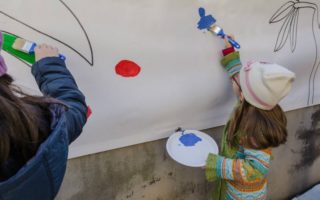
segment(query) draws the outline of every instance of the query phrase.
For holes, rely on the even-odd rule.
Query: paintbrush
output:
[[[238,49],[240,48],[240,45],[233,39],[227,35],[225,34],[223,29],[217,25],[214,25],[216,21],[216,19],[211,15],[205,15],[205,9],[203,8],[199,8],[199,11],[200,19],[198,23],[198,29],[202,30],[205,29],[209,31],[222,38],[224,38],[226,37],[229,43],[234,47]]]
[[[25,51],[21,51],[20,48],[21,49],[19,46],[19,50],[13,49],[13,46],[16,41],[19,37],[16,35],[9,33],[5,32],[1,32],[0,34],[2,37],[2,44],[1,48],[8,53],[22,61],[30,65],[34,64],[36,62],[35,59],[35,54],[33,53],[26,53]],[[26,52],[30,52],[29,50]]]
[[[27,39],[20,38],[16,38],[16,39],[13,44],[12,47],[12,48],[16,50],[21,51],[28,54],[33,54],[35,49],[37,45],[37,44],[31,41],[25,40]],[[60,54],[59,53],[59,58],[63,60],[67,59],[66,58],[64,55]]]

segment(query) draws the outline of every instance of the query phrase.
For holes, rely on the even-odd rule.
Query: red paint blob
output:
[[[87,105],[87,119],[91,116],[92,112],[92,111],[91,107]]]
[[[122,76],[125,77],[133,77],[137,76],[140,72],[141,70],[140,66],[132,61],[126,60],[122,60],[116,65],[115,70],[117,74]]]

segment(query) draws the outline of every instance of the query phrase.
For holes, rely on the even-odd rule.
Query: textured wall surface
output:
[[[214,185],[206,182],[203,169],[185,167],[171,160],[166,153],[165,148],[165,144],[166,140],[159,140],[154,142],[146,143],[69,160],[67,172],[61,189],[57,199],[62,200],[171,200],[205,200],[210,199],[210,194]],[[269,177],[269,199],[279,200],[284,199],[288,199],[299,193],[303,192],[316,183],[320,182],[320,175],[319,171],[320,165],[320,125],[320,105],[293,111],[287,113],[289,134],[287,143],[274,150],[274,158]],[[220,140],[223,127],[204,130],[218,141]]]

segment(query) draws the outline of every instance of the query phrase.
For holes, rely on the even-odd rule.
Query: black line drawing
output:
[[[317,28],[320,29],[320,24],[318,8],[317,4],[306,1],[295,0],[293,1],[289,1],[282,5],[272,16],[269,21],[270,24],[275,23],[279,23],[277,22],[283,21],[283,23],[278,34],[274,50],[276,52],[282,49],[289,38],[290,38],[290,44],[291,52],[295,51],[297,45],[298,23],[299,17],[299,13],[300,9],[304,9],[304,10],[308,9],[313,11],[312,16],[312,29],[313,37],[315,45],[315,57],[313,66],[309,77],[308,94],[307,105],[314,104],[315,83],[315,79],[319,68],[320,62],[318,54],[319,50],[318,44],[315,32]]]
[[[62,44],[72,50],[88,63],[91,66],[95,65],[94,64],[94,55],[92,45],[89,37],[85,29],[82,24],[78,18],[75,14],[67,4],[61,0],[58,0],[68,11],[75,19],[77,23],[78,23],[84,34],[86,38],[90,51],[90,58],[87,58],[81,53],[73,47],[66,43],[38,29],[30,25],[29,25],[22,21],[8,14],[1,10],[0,9],[0,14],[1,14],[21,24],[34,31],[50,38]],[[16,57],[19,60],[28,65],[30,64],[28,64]],[[7,31],[3,30],[1,31],[6,32],[11,34],[13,34]]]

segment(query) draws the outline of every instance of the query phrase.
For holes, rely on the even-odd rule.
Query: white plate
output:
[[[216,142],[210,136],[205,133],[195,130],[183,130],[185,131],[180,131],[173,134],[168,138],[166,146],[167,151],[171,158],[181,164],[192,167],[201,167],[205,166],[207,157],[209,153],[218,154],[219,150]]]

